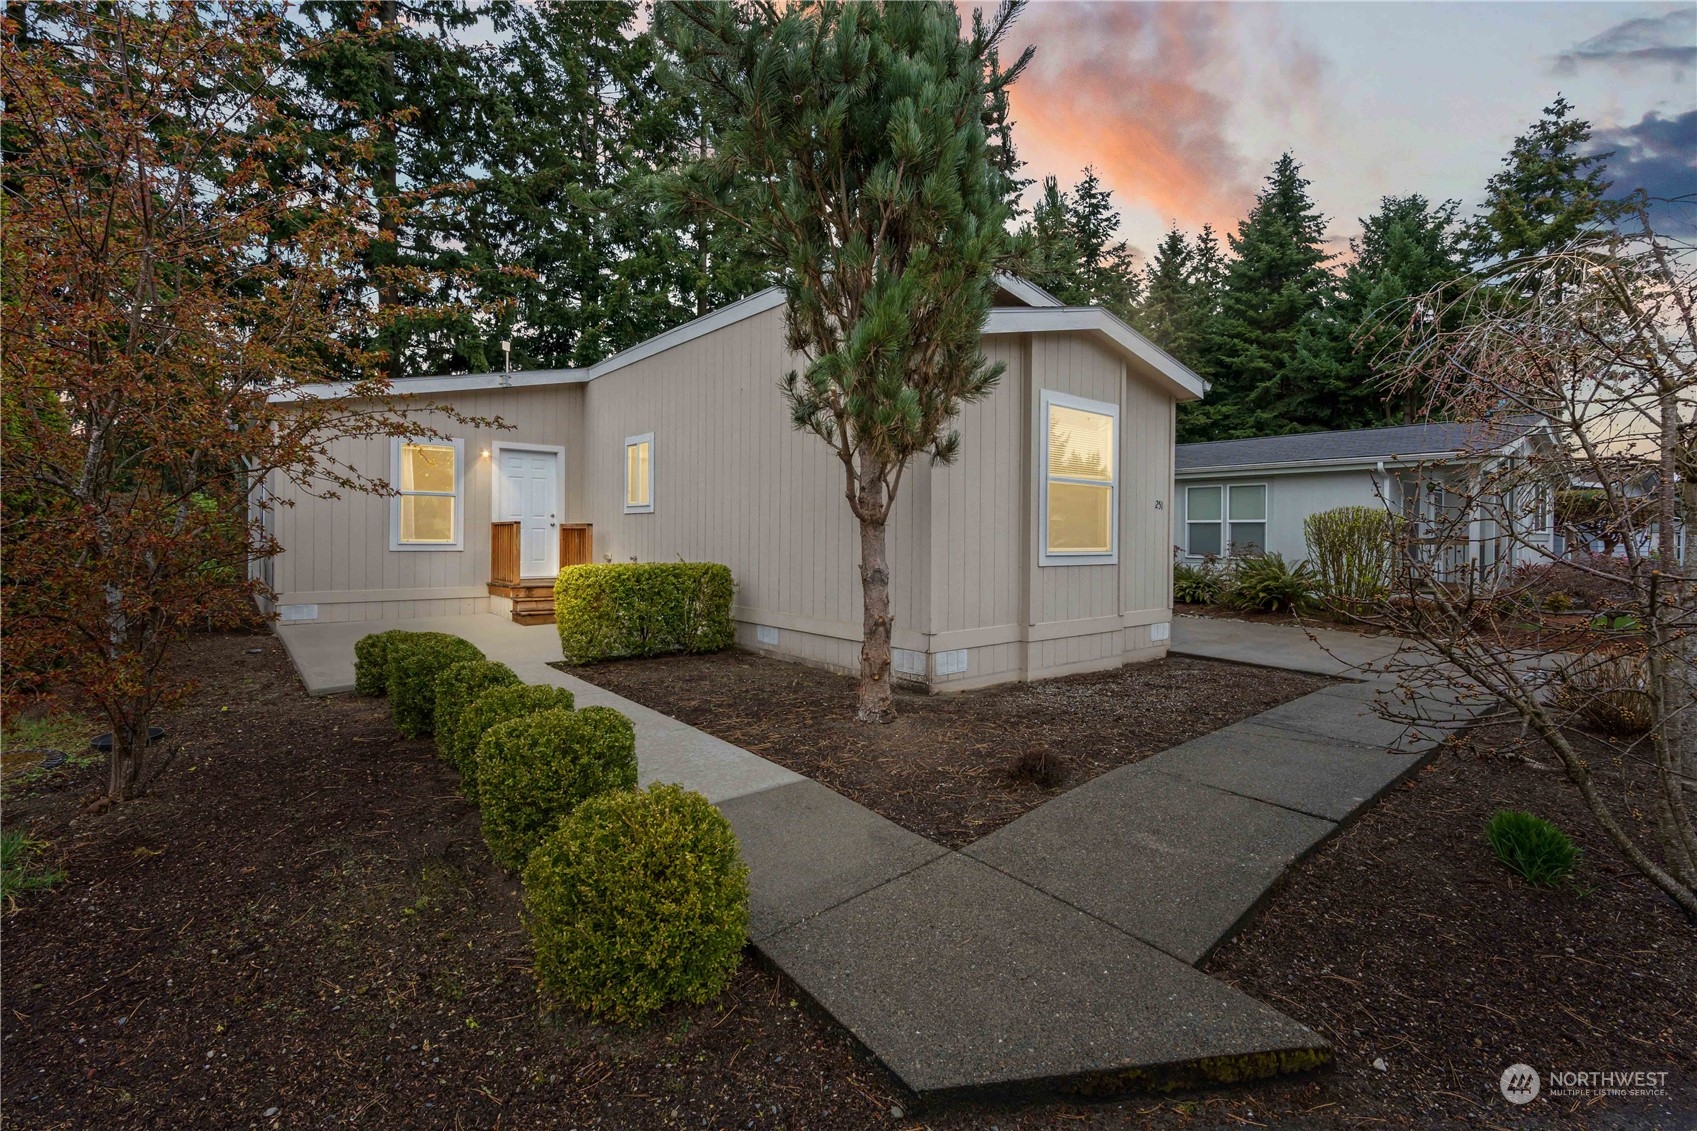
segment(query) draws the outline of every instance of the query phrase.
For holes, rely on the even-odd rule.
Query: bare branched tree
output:
[[[1371,619],[1415,643],[1417,659],[1399,666],[1404,702],[1444,702],[1468,683],[1501,701],[1552,753],[1611,842],[1640,871],[1697,920],[1697,530],[1697,249],[1655,232],[1641,201],[1629,226],[1596,232],[1556,253],[1518,261],[1458,292],[1433,293],[1416,306],[1394,362],[1404,389],[1427,389],[1431,415],[1478,422],[1490,456],[1444,468],[1418,468],[1400,477],[1392,502],[1402,513],[1390,597]],[[1612,532],[1605,552],[1559,528],[1557,497],[1585,491],[1590,519]],[[1618,763],[1605,774],[1589,763],[1578,731],[1605,734]]]

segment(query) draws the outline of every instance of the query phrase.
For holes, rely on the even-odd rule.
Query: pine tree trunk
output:
[[[890,677],[893,622],[890,597],[890,575],[888,566],[885,523],[881,515],[876,521],[865,519],[860,520],[861,550],[860,574],[863,592],[863,642],[861,652],[857,717],[861,722],[886,723],[896,719]]]

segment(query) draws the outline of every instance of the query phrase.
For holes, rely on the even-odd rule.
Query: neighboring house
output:
[[[388,620],[493,610],[524,620],[551,620],[551,583],[562,562],[701,560],[724,563],[734,571],[739,644],[843,670],[856,669],[862,631],[857,527],[844,498],[842,465],[821,439],[795,430],[778,382],[801,361],[785,347],[783,296],[773,288],[691,322],[588,368],[419,378],[398,382],[395,393],[514,425],[508,430],[464,428],[439,415],[421,421],[449,439],[340,441],[335,456],[399,488],[395,499],[365,493],[327,501],[268,483],[284,504],[266,517],[285,550],[266,569],[282,621]],[[1007,368],[993,394],[960,414],[961,453],[949,467],[916,457],[903,478],[890,529],[897,677],[953,689],[1095,669],[1165,655],[1171,604],[1171,491],[1175,403],[1203,395],[1201,379],[1104,310],[1066,307],[1023,280],[1004,276],[982,337],[985,354]]]
[[[1563,552],[1562,539],[1553,528],[1553,490],[1540,486],[1508,506],[1461,515],[1472,479],[1500,469],[1504,461],[1523,459],[1555,439],[1546,423],[1529,421],[1512,426],[1444,422],[1177,445],[1174,491],[1175,552],[1185,561],[1265,551],[1295,561],[1309,557],[1303,524],[1309,515],[1344,506],[1385,507],[1419,525],[1415,531],[1443,531],[1428,537],[1422,551],[1449,573],[1467,564],[1484,569],[1546,560]]]

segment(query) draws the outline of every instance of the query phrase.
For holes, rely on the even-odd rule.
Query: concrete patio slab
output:
[[[520,626],[505,617],[483,613],[469,615],[407,619],[403,621],[369,621],[277,624],[274,629],[296,667],[309,694],[324,695],[352,691],[354,686],[354,644],[364,636],[397,628],[416,632],[435,631],[460,636],[474,643],[487,654],[511,665],[530,660],[545,662],[562,659],[557,630],[552,625]]]
[[[1317,1066],[1329,1059],[1329,1048],[1319,1035],[1233,989],[1040,892],[958,854],[949,854],[762,942],[763,951],[923,1101],[938,1101],[990,1094],[1105,1090],[1162,1083],[1203,1083],[1231,1075],[1256,1076]]]
[[[1155,755],[1143,764],[1156,771],[1335,822],[1345,820],[1422,765],[1425,760],[1408,754],[1380,752],[1369,748],[1310,739],[1294,733],[1243,722]]]
[[[1337,828],[1333,822],[1156,771],[1147,760],[1105,774],[1058,797],[963,850],[966,854],[1115,926],[1188,963],[1199,962],[1233,931],[1292,863]]]
[[[903,828],[810,779],[804,779],[724,801],[719,806],[732,825],[751,875],[749,938],[758,945],[772,935],[946,854],[947,850]]]
[[[1393,637],[1374,637],[1346,631],[1241,621],[1222,618],[1180,615],[1173,619],[1169,651],[1173,653],[1343,677],[1370,678],[1373,668],[1399,652],[1405,642]]]

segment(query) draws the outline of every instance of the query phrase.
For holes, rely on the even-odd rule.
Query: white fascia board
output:
[[[408,378],[390,383],[386,396],[405,396],[584,383],[784,304],[782,288],[772,287],[697,318],[585,368],[550,369]],[[331,383],[304,387],[271,396],[272,402],[288,402],[311,399],[338,399],[348,396],[351,388],[347,383]]]
[[[1060,308],[1065,304],[1037,285],[1015,275],[1000,272],[995,274],[994,281],[997,286],[1033,308]]]
[[[990,312],[983,329],[984,334],[1077,332],[1096,333],[1139,361],[1181,400],[1201,399],[1207,391],[1207,384],[1194,372],[1105,309],[1098,307],[1061,307],[1057,308],[995,308]]]

